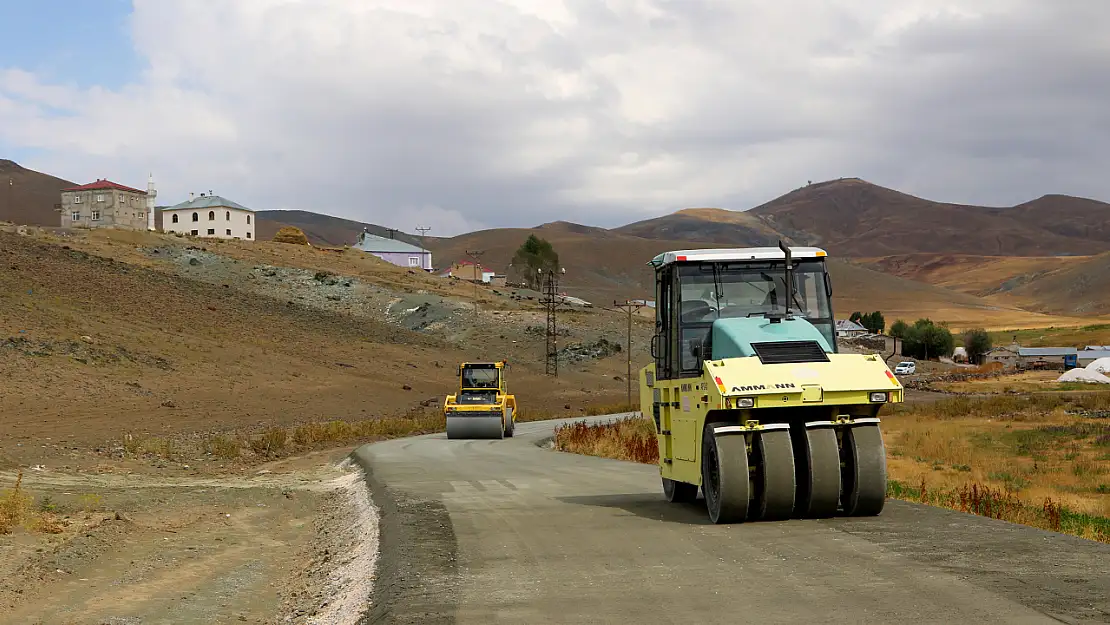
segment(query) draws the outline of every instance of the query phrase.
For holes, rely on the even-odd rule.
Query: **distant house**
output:
[[[454,262],[448,269],[440,273],[441,276],[458,278],[459,279],[473,282],[478,281],[483,282],[487,281],[486,275],[492,276],[496,274],[481,265],[470,261],[463,260]]]
[[[1065,357],[1069,355],[1075,357],[1079,351],[1073,347],[1019,347],[1018,352],[1019,367],[1024,368],[1063,368],[1065,364]]]
[[[364,229],[354,247],[360,250],[374,255],[395,265],[428,271],[432,270],[431,252],[420,247],[397,239],[378,236],[370,233]],[[391,238],[394,231],[390,231]]]
[[[100,179],[92,183],[63,189],[61,193],[61,228],[116,228],[136,230],[148,230],[147,192],[104,179]]]
[[[187,201],[161,209],[162,231],[169,233],[177,233],[206,238],[254,240],[256,223],[253,210],[218,195],[201,193]]]
[[[838,320],[836,323],[836,335],[839,337],[850,337],[861,336],[871,333],[861,325],[851,320]]]
[[[1077,355],[1077,366],[1081,367],[1085,367],[1091,363],[1102,358],[1106,358],[1110,357],[1110,346],[1105,346],[1105,349],[1090,349],[1090,348],[1079,351]]]
[[[984,364],[995,363],[1000,363],[1006,368],[1014,368],[1018,366],[1020,361],[1019,354],[1020,347],[1015,343],[1010,345],[994,347],[983,356],[983,360]]]

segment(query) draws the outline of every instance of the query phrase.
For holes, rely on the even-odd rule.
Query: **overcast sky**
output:
[[[747,209],[813,180],[855,176],[935,200],[1000,205],[1019,203],[1052,192],[1110,199],[1110,0],[561,0],[140,0],[3,2],[7,25],[0,25],[0,157],[81,183],[104,177],[142,188],[153,171],[163,205],[209,189],[255,209],[298,208],[373,222],[409,231],[426,224],[439,236],[485,227],[530,226],[559,219],[609,227],[695,205]]]

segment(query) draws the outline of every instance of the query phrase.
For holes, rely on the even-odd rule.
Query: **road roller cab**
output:
[[[641,412],[653,420],[657,434],[663,491],[670,501],[694,501],[701,486],[711,520],[717,523],[809,517],[880,514],[885,501],[886,463],[878,416],[883,405],[903,401],[903,388],[879,355],[839,353],[832,307],[832,282],[826,266],[826,251],[813,247],[787,247],[780,242],[778,248],[708,249],[665,252],[651,260],[656,276],[656,330],[650,347],[654,361],[639,372]]]
[[[508,393],[505,374],[509,364],[505,361],[492,362],[466,362],[459,365],[459,382],[458,393],[446,396],[444,408],[448,438],[485,439],[511,437],[515,431],[516,397]]]

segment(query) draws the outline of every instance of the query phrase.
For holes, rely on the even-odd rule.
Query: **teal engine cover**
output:
[[[776,323],[764,317],[739,318],[724,318],[714,321],[711,328],[711,359],[716,360],[729,358],[755,356],[757,352],[752,348],[751,343],[790,341],[816,341],[827,354],[833,351],[826,338],[813,324],[803,318],[784,319]]]

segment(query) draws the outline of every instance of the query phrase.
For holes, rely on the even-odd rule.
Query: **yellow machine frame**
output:
[[[444,406],[444,411],[449,438],[500,438],[513,436],[517,412],[517,401],[515,395],[509,393],[505,373],[508,367],[508,361],[494,362],[462,362],[458,368],[458,393],[446,395]],[[490,387],[475,387],[467,386],[465,374],[468,369],[492,369],[497,370],[497,383],[494,401],[468,402],[463,398],[468,392],[481,393],[491,391]],[[494,423],[498,424],[495,432]]]

